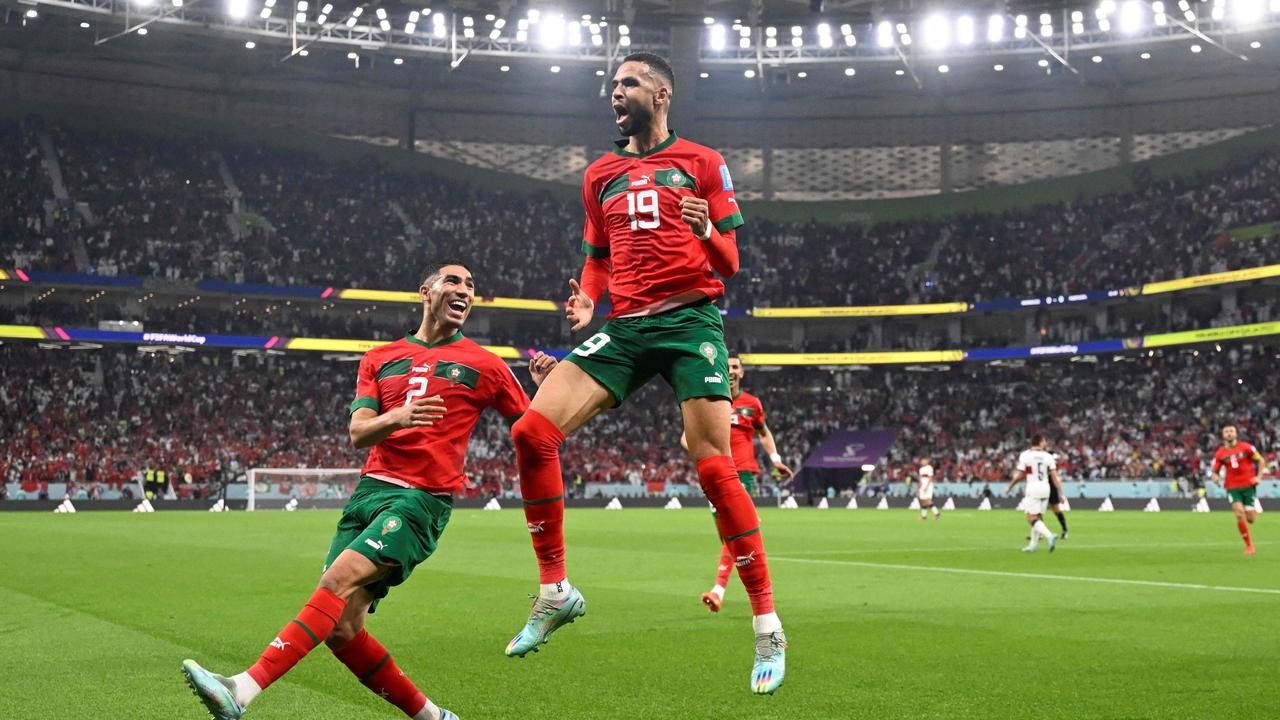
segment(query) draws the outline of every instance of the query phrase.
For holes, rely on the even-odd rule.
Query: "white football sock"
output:
[[[572,588],[566,577],[557,583],[546,583],[540,584],[540,597],[551,601],[558,602],[563,600],[568,597]]]
[[[926,508],[921,508],[920,513],[920,517],[923,518],[927,517],[928,511]]]
[[[439,708],[428,698],[424,707],[416,714],[412,718],[412,720],[440,720],[441,714]]]
[[[233,682],[232,695],[241,708],[245,708],[262,690],[251,676],[246,671],[229,678]]]
[[[939,515],[940,513],[937,507],[936,506],[932,506],[932,512],[935,517]]]
[[[1030,534],[1029,543],[1027,547],[1034,550],[1038,547],[1039,538],[1040,536],[1036,528],[1033,525],[1030,530]]]
[[[765,614],[753,616],[753,629],[756,634],[770,633],[782,630],[782,624],[776,612],[770,612]]]
[[[1054,536],[1042,520],[1037,520],[1033,528],[1033,534],[1037,532],[1041,534],[1046,540],[1054,538]]]
[[[712,588],[711,593],[716,596],[720,599],[723,599],[726,590],[724,586],[717,584]]]

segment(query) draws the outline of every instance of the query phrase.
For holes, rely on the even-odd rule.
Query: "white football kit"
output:
[[[932,465],[924,465],[919,468],[918,474],[919,476],[919,485],[917,489],[917,498],[922,502],[931,502],[933,497],[934,485],[934,471]]]
[[[1025,474],[1025,485],[1024,498],[1018,508],[1028,514],[1042,514],[1047,510],[1051,486],[1050,471],[1056,470],[1056,461],[1053,455],[1045,451],[1032,449],[1021,452],[1016,467]]]

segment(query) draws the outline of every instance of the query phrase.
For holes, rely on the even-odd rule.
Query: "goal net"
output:
[[[291,505],[288,509],[296,507],[341,507],[351,495],[361,476],[361,468],[253,468],[247,471],[247,496],[246,511],[253,511],[262,507],[285,507]]]

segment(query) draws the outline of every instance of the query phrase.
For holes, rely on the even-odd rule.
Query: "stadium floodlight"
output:
[[[750,38],[752,34],[752,28],[745,26],[739,26],[736,28],[741,38]]]
[[[856,46],[857,42],[856,36],[851,33],[844,36],[844,41],[847,47],[852,47]]]
[[[1005,19],[1003,15],[994,14],[989,17],[987,27],[987,36],[988,42],[997,43],[1003,41],[1004,37]]]
[[[841,25],[840,30],[842,35],[849,35],[853,34],[853,30],[851,25],[846,23]]]
[[[529,22],[527,18],[520,18],[517,23],[517,31],[527,31],[529,27]]]
[[[958,43],[962,46],[971,46],[975,41],[975,24],[972,16],[961,16],[956,23],[956,38]]]
[[[950,43],[950,30],[947,18],[939,14],[927,16],[923,23],[922,34],[925,47],[932,50],[944,50]]]
[[[704,25],[711,26],[716,22],[714,17],[706,16],[703,18]]]
[[[298,51],[299,56],[305,57],[309,56],[309,52],[310,51],[305,48],[302,49]]]
[[[606,74],[604,70],[599,70],[599,69],[595,71],[595,75],[598,77],[602,77]]]
[[[704,71],[699,74],[700,79],[707,79],[710,77],[709,73]]]
[[[894,75],[900,77],[905,75],[905,71],[901,69],[896,69]]]
[[[184,3],[183,0],[171,0],[173,7],[179,8],[183,7]]]
[[[1053,32],[1052,25],[1052,16],[1048,13],[1042,13],[1039,18],[1040,22],[1040,33],[1041,37],[1048,38],[1052,37]]]
[[[228,0],[227,7],[227,12],[229,16],[236,19],[240,19],[247,16],[249,7],[248,0]]]
[[[1143,18],[1142,6],[1138,0],[1127,0],[1121,5],[1119,17],[1119,27],[1122,33],[1131,34],[1138,32],[1142,28]]]
[[[1096,64],[1100,63],[1104,60],[1101,56],[1095,55],[1091,57],[1091,61]]]
[[[1280,0],[1270,0],[1269,8],[1272,13],[1280,13]]]
[[[800,48],[804,46],[804,42],[802,37],[793,37],[791,40],[791,44],[793,47]]]
[[[1195,22],[1197,18],[1196,14],[1192,10],[1188,10],[1184,12],[1184,17],[1187,22]]]
[[[861,466],[861,470],[865,473],[873,472],[877,467],[873,464],[865,464]]]
[[[499,69],[500,71],[505,73],[510,71],[510,66],[508,65],[501,65]]]
[[[877,26],[877,45],[882,48],[889,48],[894,44],[893,37],[893,25],[888,21],[881,21]]]
[[[539,22],[539,39],[541,43],[545,48],[554,49],[560,47],[564,41],[564,22],[562,16],[558,15],[548,15]]]
[[[765,29],[766,38],[767,37],[771,38],[776,37],[777,33],[777,28],[773,26],[770,26]]]
[[[748,79],[753,79],[756,75],[755,69],[748,69],[744,71],[744,77]]]
[[[900,36],[899,41],[904,47],[908,47],[912,45],[913,40],[911,34],[907,33]]]
[[[1238,23],[1245,24],[1255,23],[1261,19],[1264,13],[1264,5],[1262,0],[1234,0],[1233,7],[1233,12],[1234,18]]]
[[[86,22],[81,22],[78,26],[82,29],[88,29],[91,27],[90,23]]]
[[[558,65],[552,65],[550,68],[550,72],[554,74],[560,72],[562,68]]]
[[[582,40],[581,35],[581,26],[577,23],[567,23],[565,27],[566,27],[568,39],[568,44],[573,47],[576,47],[580,45]]]
[[[1098,23],[1099,30],[1103,32],[1109,32],[1111,29],[1111,24],[1109,20],[1103,17]]]
[[[856,75],[856,68],[849,67],[844,69],[844,75],[848,77],[852,77]]]
[[[1147,60],[1151,59],[1151,54],[1148,52],[1142,52],[1139,57],[1143,60]]]
[[[388,16],[387,17],[387,12],[385,8],[380,7],[376,9],[376,15],[379,20],[386,20]]]
[[[145,27],[140,27],[136,32],[137,35],[142,36],[146,36],[150,31]],[[28,12],[35,12],[33,10]]]
[[[1211,10],[1211,18],[1216,21],[1222,20],[1225,16],[1225,7],[1221,5],[1215,5]]]
[[[1072,23],[1072,33],[1076,35],[1083,34],[1085,30],[1084,23]]]
[[[941,74],[947,74],[950,70],[949,66],[945,64],[938,65],[938,72]]]
[[[493,13],[489,13],[484,16],[485,22],[494,22],[496,19],[496,15],[492,14]]]
[[[798,25],[796,26],[792,26],[790,30],[792,37],[801,37],[803,34],[803,29]]]
[[[619,47],[631,47],[631,36],[621,36],[619,39]]]
[[[1015,18],[1015,24],[1014,37],[1019,40],[1025,38],[1027,34],[1027,15],[1017,15]]]
[[[908,28],[906,24],[900,22],[895,25],[896,32],[900,35],[908,33]]]
[[[818,36],[824,36],[822,35],[831,36],[831,28],[829,24],[824,22],[817,25],[816,29]]]
[[[1202,50],[1202,47],[1198,44],[1194,44],[1190,46],[1190,52],[1199,54]]]
[[[252,49],[256,48],[256,43],[253,41],[246,41],[244,45],[246,49]]]
[[[474,28],[464,28],[463,35],[465,39],[471,39],[475,37],[475,32]]]
[[[1038,60],[1037,65],[1042,68],[1049,68],[1049,61],[1043,58]]]
[[[446,19],[443,13],[437,13],[432,17],[433,27],[433,36],[437,38],[444,38],[447,33]]]
[[[404,64],[404,59],[399,57],[397,57],[393,59],[393,64],[398,66]]]
[[[1005,68],[1003,64],[995,64],[992,69],[996,72],[1003,72]]]
[[[380,29],[384,32],[390,32],[391,28],[391,23],[387,20],[380,20],[379,25]]]
[[[807,72],[803,71],[799,71],[798,73],[797,71],[796,77],[802,79],[807,78],[808,76]]]
[[[530,8],[526,15],[528,22],[532,24],[539,24],[541,19],[541,14],[539,10]]]
[[[765,43],[766,48],[775,48],[777,45],[777,39],[774,37],[767,37]]]
[[[1253,49],[1260,49],[1262,45],[1260,41],[1252,41],[1250,44],[1250,48]]]
[[[741,37],[739,40],[739,47],[743,49],[749,49],[751,46],[751,39],[748,37]]]
[[[326,13],[322,13],[316,17],[316,22],[320,25],[324,25],[327,21],[328,17]]]
[[[305,12],[296,12],[294,20],[296,24],[305,24],[307,21],[307,16]]]
[[[726,46],[726,30],[724,26],[717,23],[709,27],[709,42],[710,46],[713,51],[723,51]]]
[[[1155,26],[1162,27],[1167,26],[1167,17],[1164,2],[1157,0],[1151,4]]]

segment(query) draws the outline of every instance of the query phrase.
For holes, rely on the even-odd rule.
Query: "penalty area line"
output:
[[[1233,592],[1280,595],[1280,589],[1258,588],[1115,578],[1097,577],[975,569],[857,561],[833,560],[779,556],[767,556],[769,561],[778,560],[787,562],[881,569],[902,570],[999,577],[1082,582],[1135,586]]]

